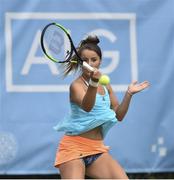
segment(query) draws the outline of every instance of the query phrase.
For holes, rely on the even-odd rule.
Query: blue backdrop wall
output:
[[[129,110],[123,122],[119,123],[111,129],[104,142],[111,147],[110,153],[120,162],[127,172],[155,172],[174,171],[174,133],[173,129],[174,121],[174,98],[173,94],[174,90],[174,12],[174,1],[172,0],[101,0],[58,0],[30,0],[26,1],[16,0],[0,0],[0,120],[0,174],[28,174],[57,173],[57,171],[53,166],[57,145],[63,133],[59,133],[53,130],[53,126],[65,116],[69,112],[68,95],[68,86],[74,77],[70,76],[62,80],[60,71],[54,63],[45,60],[41,51],[39,41],[41,30],[47,23],[55,21],[64,25],[70,30],[76,45],[85,36],[90,33],[98,35],[102,43],[100,43],[103,53],[103,62],[102,71],[110,76],[113,88],[120,102],[121,101],[129,83],[135,79],[140,82],[146,80],[150,81],[151,87],[147,90],[135,95],[132,100]]]

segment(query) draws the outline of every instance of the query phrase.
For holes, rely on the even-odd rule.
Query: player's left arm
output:
[[[127,113],[130,102],[132,95],[130,95],[127,91],[121,103],[120,104],[112,89],[111,85],[107,85],[107,88],[109,93],[111,104],[111,109],[113,109],[114,110],[116,114],[116,119],[117,117],[118,121],[122,121],[126,113]]]
[[[115,111],[116,115],[116,118],[120,121],[122,121],[126,114],[128,110],[132,96],[132,95],[141,91],[148,87],[150,86],[148,85],[150,85],[148,81],[145,81],[141,83],[137,83],[137,81],[132,82],[128,87],[128,90],[127,90],[123,99],[121,103],[119,105],[119,103],[110,85],[107,86],[109,92],[111,103],[111,108]]]

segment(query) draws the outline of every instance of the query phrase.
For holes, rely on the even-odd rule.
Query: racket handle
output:
[[[94,68],[90,66],[87,62],[83,61],[83,65],[82,66],[89,71],[92,72],[94,71]]]

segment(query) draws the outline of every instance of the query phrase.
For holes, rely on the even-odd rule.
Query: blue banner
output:
[[[172,83],[174,80],[174,5],[174,0],[102,0],[78,0],[74,1],[70,0],[44,0],[40,1],[30,0],[26,1],[16,0],[0,0],[0,91],[0,174],[50,174],[57,173],[57,169],[53,167],[55,155],[58,143],[63,134],[53,130],[53,128],[69,111],[69,94],[68,96],[69,85],[75,76],[69,76],[65,79],[62,78],[61,72],[54,63],[45,59],[40,47],[40,37],[41,31],[45,25],[51,22],[57,22],[68,28],[76,45],[88,34],[95,34],[99,36],[101,42],[100,45],[103,52],[103,64],[101,68],[102,72],[110,76],[112,86],[120,102],[122,101],[125,92],[130,82],[134,80],[142,81],[147,80],[151,83],[151,88],[133,96],[128,113],[122,122],[113,127],[106,137],[105,144],[111,146],[110,152],[115,159],[117,159],[127,172],[159,172],[174,171],[174,147],[173,138],[174,113],[173,109],[174,105],[174,86]]]

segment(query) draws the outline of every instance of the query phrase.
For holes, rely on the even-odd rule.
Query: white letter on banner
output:
[[[35,55],[37,51],[38,47],[40,47],[40,41],[41,31],[38,31],[36,34],[36,35],[32,44],[31,48],[27,57],[24,65],[21,72],[22,75],[27,75],[29,73],[30,67],[31,69],[32,64],[47,64],[51,71],[53,75],[57,75],[59,74],[58,70],[56,66],[52,61],[45,59],[45,57],[36,57]]]
[[[120,56],[118,51],[103,51],[103,57],[110,58],[111,58],[111,62],[110,63],[107,67],[101,68],[101,71],[104,73],[108,74],[114,71],[117,67],[119,63]],[[91,35],[94,35],[106,37],[108,39],[113,43],[117,40],[117,38],[112,32],[105,29],[97,29],[88,33]]]

